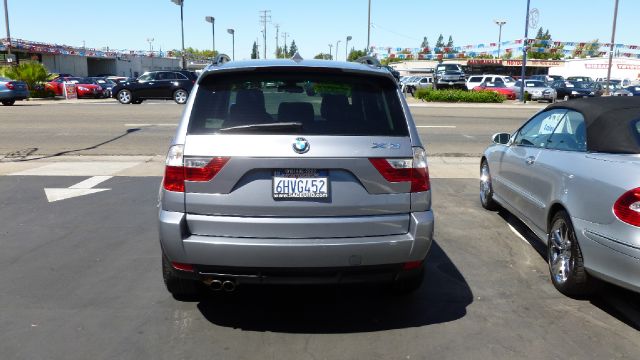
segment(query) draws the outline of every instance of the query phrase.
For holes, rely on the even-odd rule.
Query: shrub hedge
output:
[[[414,97],[428,102],[458,102],[481,103],[501,103],[507,98],[503,95],[490,91],[474,91],[458,90],[448,89],[444,90],[420,89],[414,93]]]

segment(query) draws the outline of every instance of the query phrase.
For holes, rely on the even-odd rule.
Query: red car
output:
[[[70,82],[76,84],[76,90],[78,98],[88,97],[99,98],[103,98],[103,90],[101,86],[91,79],[76,77],[60,77],[45,84],[45,88],[53,90],[56,96],[60,96],[64,95],[63,90],[63,82]]]
[[[479,85],[473,88],[473,91],[490,91],[505,95],[508,100],[516,100],[516,94],[514,90],[510,88],[506,87],[505,83],[501,82],[484,82]]]

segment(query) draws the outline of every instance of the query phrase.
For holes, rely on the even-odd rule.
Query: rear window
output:
[[[276,134],[380,136],[408,136],[408,129],[395,83],[390,79],[367,76],[349,75],[314,72],[302,72],[289,70],[280,72],[249,72],[241,74],[223,74],[205,79],[198,88],[191,114],[188,133],[195,134],[231,133],[236,134]],[[277,126],[292,122],[295,126]]]

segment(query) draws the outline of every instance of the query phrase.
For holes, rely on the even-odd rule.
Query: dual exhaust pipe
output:
[[[211,279],[207,279],[203,282],[210,287],[210,289],[214,291],[219,291],[223,290],[227,292],[232,292],[236,289],[236,285],[235,281],[229,280]]]

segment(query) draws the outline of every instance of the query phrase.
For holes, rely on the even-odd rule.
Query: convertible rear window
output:
[[[319,135],[353,135],[408,136],[408,129],[397,88],[390,78],[312,71],[298,71],[284,70],[212,75],[202,81],[195,97],[189,125],[188,134],[238,133],[265,134],[269,133]]]

